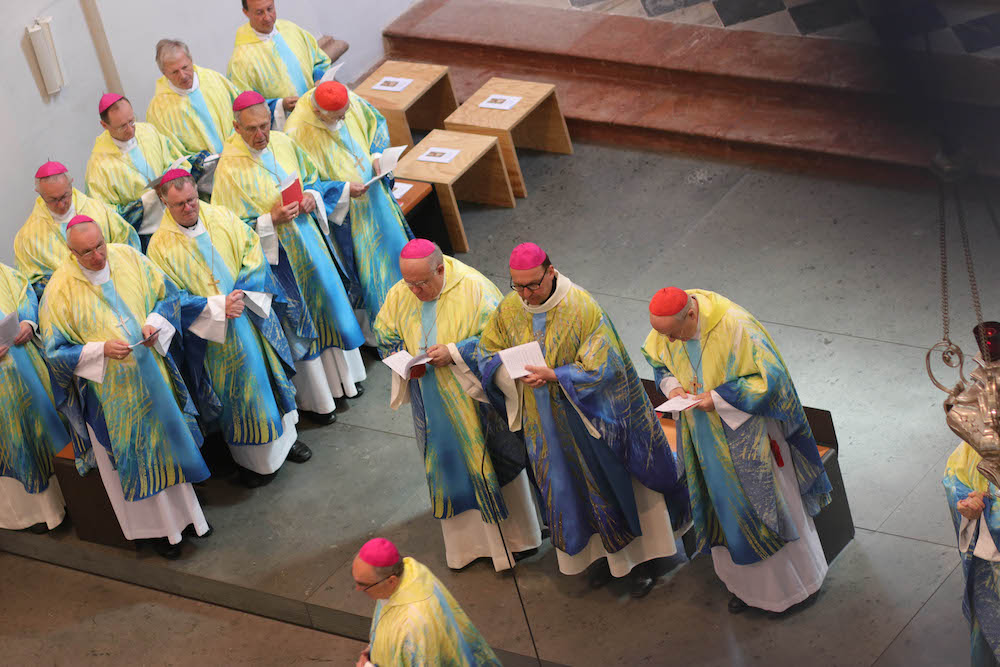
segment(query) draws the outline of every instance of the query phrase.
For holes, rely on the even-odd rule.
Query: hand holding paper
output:
[[[144,339],[134,344],[128,345],[128,349],[134,349],[142,345],[148,347],[152,347],[157,340],[160,329],[155,329],[147,325],[143,327]]]
[[[363,185],[368,186],[384,177],[395,169],[399,158],[406,149],[408,145],[402,145],[389,148],[384,151],[378,161],[378,173]]]
[[[512,379],[523,378],[531,373],[526,366],[547,366],[540,347],[537,341],[532,342],[499,351],[499,355],[504,367]]]
[[[656,412],[678,412],[687,410],[699,403],[701,399],[697,396],[688,394],[673,397],[655,408]]]
[[[421,354],[416,357],[414,357],[404,350],[402,350],[383,359],[383,363],[390,367],[395,373],[407,381],[413,377],[418,377],[410,372],[415,368],[414,367],[429,363],[430,357],[426,354]]]
[[[15,344],[15,340],[20,332],[20,328],[17,313],[13,312],[4,317],[0,322],[0,347],[9,347]]]

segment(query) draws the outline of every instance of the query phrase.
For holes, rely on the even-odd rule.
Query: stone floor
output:
[[[2,662],[7,665],[48,665],[52,666],[186,664],[223,665],[250,664],[262,666],[352,665],[365,645],[360,642],[283,623],[11,555],[0,553],[0,588],[3,592],[3,603],[0,607],[0,638],[4,647]]]
[[[463,216],[472,252],[460,258],[505,284],[505,260],[513,244],[532,239],[548,249],[557,268],[595,294],[610,314],[644,378],[652,375],[638,351],[648,328],[646,302],[653,291],[667,284],[714,289],[729,296],[765,321],[786,359],[804,404],[832,411],[841,446],[841,464],[858,534],[835,562],[816,605],[779,621],[752,613],[732,617],[724,608],[728,597],[707,560],[665,563],[669,571],[649,597],[634,602],[619,585],[592,592],[581,579],[559,576],[551,547],[518,566],[518,579],[541,657],[558,664],[591,666],[678,663],[697,665],[962,665],[968,636],[960,609],[961,572],[940,482],[944,460],[957,441],[945,426],[940,401],[923,370],[925,349],[940,337],[936,200],[932,192],[897,191],[664,155],[577,144],[574,156],[523,153],[521,164],[530,192],[513,210],[463,205]],[[498,576],[482,561],[457,574],[445,568],[439,527],[429,515],[426,489],[409,415],[388,410],[388,370],[373,362],[365,396],[342,406],[337,424],[301,433],[316,454],[309,464],[287,467],[269,487],[248,491],[227,480],[213,480],[201,495],[215,535],[188,545],[180,562],[80,543],[65,531],[44,537],[0,532],[0,549],[36,553],[48,560],[305,625],[363,638],[371,601],[353,591],[348,562],[359,545],[372,534],[385,535],[436,571],[494,646],[507,652],[504,664],[523,664],[532,650],[510,573]],[[967,204],[987,316],[1000,314],[1000,297],[993,291],[1000,241],[980,202]],[[955,235],[952,285],[955,341],[972,350],[970,300],[960,264]]]
[[[1000,58],[1000,6],[989,0],[507,0],[511,2],[558,8],[568,8],[731,29],[837,39],[873,44],[883,41],[901,41],[914,48],[924,48],[923,34],[927,33],[933,50],[944,53],[967,54],[994,59]]]

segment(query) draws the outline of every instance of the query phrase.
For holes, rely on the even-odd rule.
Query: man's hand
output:
[[[148,348],[152,348],[158,340],[158,335],[159,333],[156,328],[150,325],[144,325],[142,328],[142,333],[144,341],[143,345]]]
[[[679,387],[670,391],[667,397],[668,399],[672,399],[678,396],[683,396],[687,395],[687,391],[680,387]]]
[[[245,308],[244,299],[244,292],[241,290],[235,290],[226,297],[226,317],[229,319],[235,319],[239,317],[243,314]]]
[[[7,354],[9,350],[9,346],[0,346],[0,359],[3,359]]]
[[[550,382],[556,382],[557,380],[554,370],[546,366],[536,366],[526,365],[525,369],[529,371],[528,375],[521,378],[525,383],[534,388],[539,388]]]
[[[298,96],[290,96],[282,99],[282,105],[286,112],[290,112],[293,111],[299,98]]]
[[[710,391],[696,395],[700,402],[691,407],[706,412],[711,412],[715,411],[714,400]]]
[[[353,198],[359,197],[367,193],[368,187],[361,183],[350,183],[350,196]]]
[[[300,203],[300,208],[304,213],[309,214],[313,212],[316,208],[316,201],[311,194],[306,193]]]
[[[15,337],[14,342],[15,345],[20,346],[26,343],[34,335],[34,331],[30,324],[21,321],[19,334]]]
[[[449,365],[453,363],[453,359],[447,346],[439,344],[435,344],[427,350],[431,365],[437,367],[441,367]]]
[[[274,205],[270,211],[271,218],[274,224],[284,224],[292,221],[299,215],[299,203],[293,202],[284,206],[279,198],[279,201]]]
[[[985,504],[983,499],[985,494],[983,492],[975,491],[968,494],[966,499],[958,501],[957,506],[958,511],[962,516],[970,521],[977,521],[985,508]]]
[[[364,667],[370,660],[370,649],[367,649],[361,653],[359,658],[356,664],[356,667]]]
[[[131,350],[126,342],[120,340],[106,341],[104,347],[104,357],[112,359],[121,360],[126,358],[131,354]]]

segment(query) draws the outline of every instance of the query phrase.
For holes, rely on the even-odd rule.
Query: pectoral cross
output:
[[[692,386],[692,395],[698,395],[703,385],[699,384],[697,375],[695,375],[693,379]]]
[[[123,315],[116,310],[115,313],[118,317],[118,323],[114,326],[120,327],[126,339],[129,335],[127,324]]]

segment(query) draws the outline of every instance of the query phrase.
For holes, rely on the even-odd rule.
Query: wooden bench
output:
[[[135,549],[136,543],[125,538],[108,496],[99,472],[95,469],[81,477],[77,470],[72,445],[68,445],[53,458],[54,470],[65,500],[68,514],[77,535],[81,540],[120,548]]]

